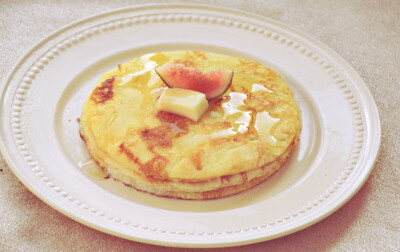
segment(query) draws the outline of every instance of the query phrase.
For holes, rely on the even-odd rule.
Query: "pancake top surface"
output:
[[[81,127],[92,156],[97,157],[116,167],[126,174],[133,172],[154,178],[184,180],[202,180],[251,170],[273,161],[286,149],[301,130],[300,111],[291,90],[275,72],[257,62],[216,54],[191,51],[178,51],[145,55],[120,66],[116,69],[105,74],[89,96],[84,106],[81,121]],[[231,87],[223,96],[209,103],[209,107],[197,123],[181,116],[157,110],[156,103],[166,86],[155,72],[154,68],[168,62],[182,63],[191,68],[199,68],[202,72],[218,69],[229,69],[235,71]]]

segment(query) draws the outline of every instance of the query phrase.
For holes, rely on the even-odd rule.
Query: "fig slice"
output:
[[[168,63],[154,69],[167,86],[171,88],[179,88],[192,90],[206,94],[206,100],[212,100],[222,95],[227,91],[230,86],[232,82],[234,72],[231,70],[214,70],[206,72],[203,72],[196,68],[191,69],[182,64]]]

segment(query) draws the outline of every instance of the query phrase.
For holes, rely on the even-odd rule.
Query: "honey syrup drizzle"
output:
[[[223,118],[228,119],[234,119],[234,124],[235,126],[229,129],[230,135],[234,135],[239,133],[243,134],[247,133],[249,135],[256,133],[263,141],[272,145],[276,144],[278,140],[273,136],[273,128],[281,119],[271,117],[267,111],[258,112],[245,104],[245,100],[249,98],[250,94],[254,94],[256,92],[263,92],[272,93],[273,91],[258,83],[253,83],[251,93],[244,88],[242,88],[242,92],[237,91],[233,92],[231,91],[228,96],[229,98],[220,104],[224,111],[224,115]]]
[[[109,175],[97,164],[91,159],[86,159],[88,160],[81,161],[78,165],[84,173],[98,180],[103,180],[107,178],[108,178]]]
[[[121,78],[122,82],[118,85],[123,86],[130,83],[135,82],[135,86],[141,86],[145,84],[146,87],[153,87],[156,83],[160,81],[159,77],[155,71],[155,68],[164,64],[169,61],[169,58],[163,54],[159,53],[150,53],[152,54],[147,54],[139,58],[138,63],[141,65],[143,69],[132,73],[126,74],[126,69],[124,73],[121,68],[120,70],[122,74],[125,73]]]

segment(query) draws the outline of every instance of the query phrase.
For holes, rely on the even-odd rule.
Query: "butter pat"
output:
[[[205,94],[196,91],[178,88],[167,88],[160,97],[157,104],[158,110],[172,113],[180,115],[188,118],[194,121],[198,121],[198,120],[207,109],[209,105],[208,104]]]

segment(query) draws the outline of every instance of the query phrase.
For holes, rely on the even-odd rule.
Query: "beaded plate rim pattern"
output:
[[[196,237],[201,240],[197,243],[187,244],[176,241],[169,242],[159,241],[141,237],[133,237],[128,234],[105,230],[88,221],[77,218],[66,210],[52,204],[22,177],[18,168],[14,163],[15,156],[10,155],[2,134],[1,141],[2,153],[9,165],[22,182],[33,192],[50,205],[67,215],[87,225],[118,236],[139,241],[170,246],[210,247],[245,244],[270,239],[294,232],[312,224],[327,216],[342,205],[354,195],[362,185],[370,174],[378,152],[380,143],[380,128],[377,110],[372,98],[361,79],[354,73],[359,79],[357,85],[364,85],[363,99],[368,101],[370,109],[367,119],[365,113],[361,110],[362,104],[359,97],[359,90],[355,90],[354,77],[351,81],[341,73],[343,65],[353,71],[345,62],[340,62],[339,66],[313,47],[316,43],[318,49],[330,55],[335,53],[312,39],[312,46],[301,43],[292,38],[270,29],[259,22],[251,23],[242,20],[244,16],[267,22],[278,26],[282,25],[266,18],[240,12],[224,10],[212,7],[187,5],[162,5],[157,8],[175,10],[169,14],[153,12],[141,16],[135,15],[137,10],[154,8],[149,5],[140,7],[119,9],[81,20],[52,34],[33,47],[14,67],[5,82],[1,100],[4,105],[5,96],[12,97],[8,113],[3,112],[7,106],[2,109],[0,114],[4,122],[8,122],[14,143],[26,165],[35,175],[42,182],[62,200],[67,201],[86,212],[91,214],[98,218],[106,219],[115,223],[148,232],[167,236],[173,240],[174,236],[182,236]],[[37,75],[46,69],[46,65],[70,48],[103,32],[111,31],[125,27],[157,22],[168,23],[196,22],[229,27],[252,32],[281,44],[312,60],[324,71],[330,76],[341,90],[348,103],[353,115],[354,132],[355,132],[352,151],[340,176],[315,200],[305,203],[303,207],[274,221],[244,228],[214,232],[194,231],[186,231],[160,228],[114,216],[90,206],[72,196],[59,185],[53,182],[46,174],[46,170],[38,164],[33,154],[36,150],[31,150],[25,139],[23,117],[21,113],[27,95]],[[246,238],[236,242],[203,242],[211,237],[226,237],[243,233],[260,232],[276,225],[283,225],[290,220],[295,219],[306,214],[328,200],[340,190],[360,163],[366,148],[372,154],[366,162],[368,166],[357,184],[336,206],[298,226],[280,234],[268,235]],[[375,132],[372,146],[366,146],[366,129],[372,122]],[[230,12],[235,14],[238,18],[226,17],[217,13]],[[57,40],[59,34],[68,34],[63,40]],[[39,55],[35,49],[41,46],[45,46]],[[92,20],[105,20],[94,25],[90,24]],[[192,14],[193,10],[198,10],[199,14]],[[73,30],[74,26],[78,26],[78,31]],[[184,12],[185,8],[190,9],[188,13]],[[122,17],[118,17],[118,13],[123,13]],[[18,73],[19,69],[23,69],[23,73]],[[2,133],[5,128],[2,123]],[[14,93],[9,92],[13,87]],[[283,26],[285,30],[290,28]],[[298,31],[289,30],[293,33]],[[87,27],[82,29],[82,25]]]

